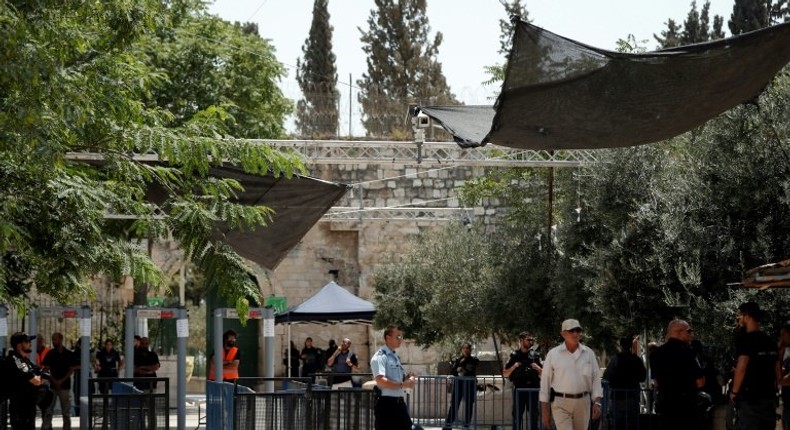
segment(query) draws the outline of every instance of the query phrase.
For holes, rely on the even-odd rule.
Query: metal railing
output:
[[[89,425],[90,429],[134,430],[169,429],[170,425],[169,384],[169,378],[91,378],[88,383],[111,388],[95,392],[89,391],[88,399]]]

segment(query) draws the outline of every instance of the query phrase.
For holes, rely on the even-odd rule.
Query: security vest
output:
[[[223,365],[223,380],[227,381],[232,380],[239,378],[238,369],[236,368],[227,368]],[[223,356],[223,361],[233,361],[237,353],[238,349],[237,347],[231,347]],[[210,365],[208,379],[212,381],[214,380],[215,373],[214,360],[210,360]]]
[[[51,350],[51,349],[45,346],[43,350],[39,353],[37,354],[36,359],[36,364],[43,367],[43,363],[46,356]]]

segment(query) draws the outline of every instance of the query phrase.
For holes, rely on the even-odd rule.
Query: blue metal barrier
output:
[[[234,384],[225,382],[206,381],[206,417],[207,429],[216,430],[233,430],[233,414]]]

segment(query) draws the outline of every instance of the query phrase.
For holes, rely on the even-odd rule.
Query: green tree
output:
[[[710,9],[710,1],[706,1],[700,11],[698,11],[696,1],[692,1],[690,11],[689,11],[681,29],[673,19],[668,19],[666,24],[668,29],[662,31],[660,36],[654,35],[654,37],[659,43],[659,48],[667,48],[704,42],[723,38],[725,35],[722,29],[723,25],[723,17],[715,15],[711,26],[709,13]]]
[[[505,64],[497,64],[490,66],[484,66],[485,72],[490,75],[490,79],[486,80],[483,84],[489,85],[504,81],[505,72],[507,63],[507,58],[510,52],[512,45],[512,37],[515,27],[511,17],[518,16],[524,21],[530,22],[526,8],[522,4],[520,0],[512,0],[509,2],[505,0],[500,0],[500,4],[505,8],[505,14],[508,18],[499,20],[500,34],[500,48],[497,52],[505,57]]]
[[[771,7],[772,0],[735,0],[732,13],[728,23],[730,31],[733,35],[737,35],[763,28],[769,25],[769,11]]]
[[[216,106],[228,113],[224,119],[225,133],[242,138],[282,138],[284,133],[282,118],[291,112],[292,106],[289,100],[283,96],[278,86],[279,79],[285,75],[285,69],[276,59],[272,46],[257,34],[257,25],[230,23],[210,15],[198,4],[199,9],[189,8],[173,17],[167,27],[143,35],[133,46],[133,54],[147,57],[145,62],[160,73],[164,79],[150,89],[150,96],[145,98],[148,108],[163,107],[173,114],[167,125],[182,126],[199,113]]]
[[[182,118],[168,106],[151,104],[152,95],[173,80],[150,60],[142,43],[153,43],[163,34],[179,35],[174,27],[188,3],[122,0],[97,3],[69,2],[5,2],[0,11],[0,52],[4,69],[0,77],[0,300],[19,304],[31,285],[65,303],[91,296],[89,278],[100,273],[112,278],[132,276],[138,284],[166,285],[161,272],[136,244],[139,239],[176,238],[206,278],[207,285],[243,310],[249,297],[260,297],[258,286],[249,280],[243,260],[216,235],[216,223],[222,222],[234,229],[263,228],[270,220],[271,211],[264,207],[241,206],[233,201],[240,184],[234,180],[209,176],[209,167],[224,163],[233,164],[250,173],[288,176],[304,169],[298,157],[269,147],[235,140],[227,132],[234,117],[221,105],[211,105]],[[169,194],[162,206],[168,216],[155,216],[145,196],[150,185],[163,188]],[[106,219],[107,211],[139,217],[134,221]],[[155,154],[161,163],[141,163],[133,154]],[[283,116],[275,110],[268,118],[276,129],[282,128]],[[276,76],[278,64],[258,63]],[[209,18],[206,25],[220,25]]]
[[[369,16],[367,32],[360,29],[364,52],[367,56],[367,71],[357,83],[360,88],[358,97],[363,113],[363,124],[369,137],[405,139],[411,134],[403,119],[410,103],[438,105],[458,104],[447,83],[437,56],[443,35],[438,31],[432,41],[429,37],[430,27],[426,13],[426,0],[407,1],[375,0],[376,7]]]
[[[304,96],[297,104],[296,125],[301,135],[308,138],[325,138],[337,136],[339,114],[338,105],[339,93],[336,87],[337,83],[337,72],[335,62],[335,56],[332,50],[332,35],[333,29],[329,22],[329,15],[327,5],[327,0],[316,0],[313,9],[313,18],[308,39],[306,39],[302,49],[304,61],[297,59],[297,80]]]

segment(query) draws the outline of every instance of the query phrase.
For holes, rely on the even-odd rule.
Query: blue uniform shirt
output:
[[[374,379],[380,375],[385,377],[389,380],[400,384],[404,379],[405,373],[397,353],[386,346],[382,346],[374,355],[371,359],[370,365]],[[380,388],[382,392],[382,396],[397,397],[402,397],[403,393],[402,389]]]

